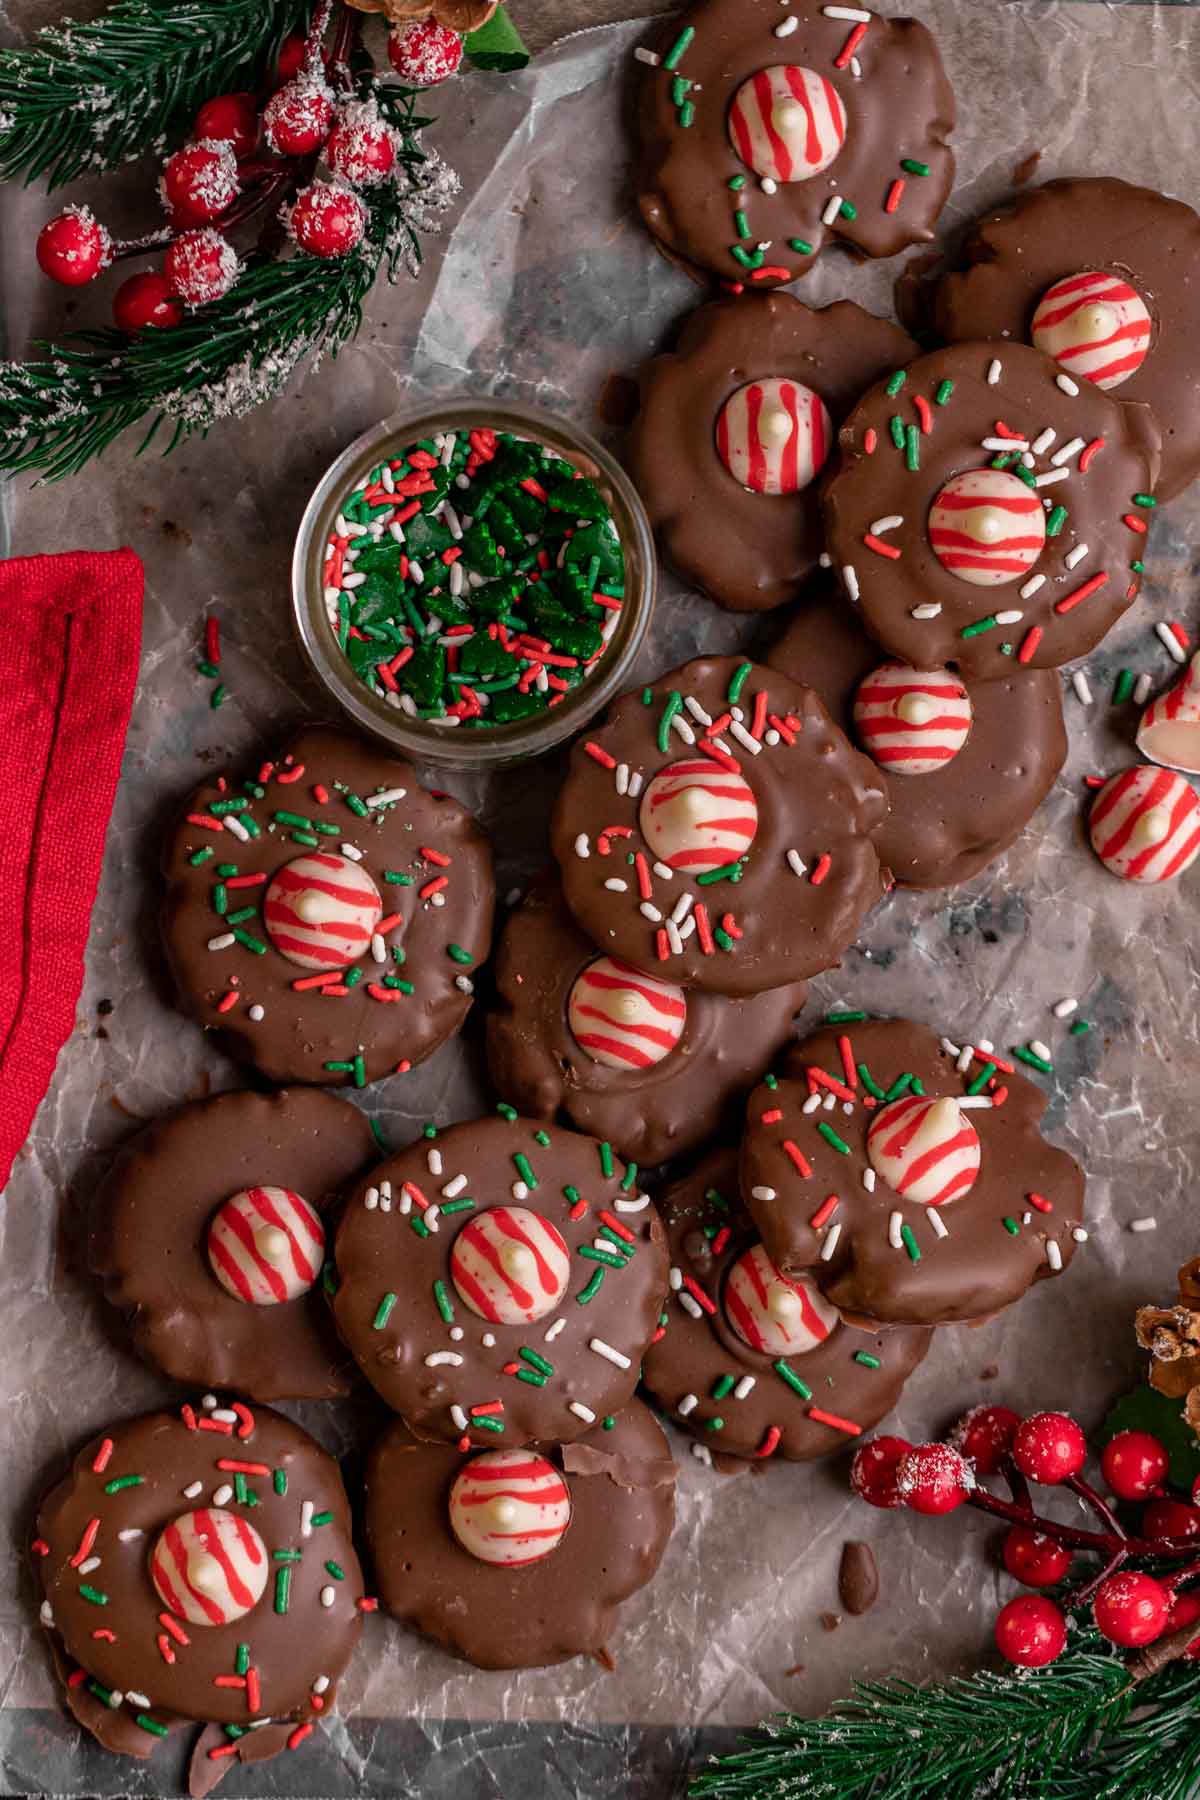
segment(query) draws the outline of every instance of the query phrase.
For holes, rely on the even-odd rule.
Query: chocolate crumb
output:
[[[111,999],[103,998],[98,1001],[96,1010],[99,1016],[104,1017],[111,1015],[115,1008],[115,1004]]]
[[[824,1612],[819,1615],[819,1621],[823,1630],[827,1632],[832,1632],[839,1628],[841,1621],[841,1615],[831,1612]]]
[[[982,1381],[990,1381],[996,1379],[1000,1372],[999,1365],[995,1364],[989,1364],[980,1371],[978,1379]]]
[[[1041,149],[1034,149],[1013,168],[1012,179],[1014,185],[1019,186],[1027,184],[1033,176],[1041,159],[1043,153]]]
[[[848,1540],[843,1546],[838,1578],[839,1597],[847,1613],[856,1617],[868,1612],[876,1602],[879,1592],[879,1573],[876,1560],[870,1545],[862,1541]]]
[[[806,1672],[806,1665],[799,1663],[790,1667],[784,1671],[784,1677],[800,1676]]]

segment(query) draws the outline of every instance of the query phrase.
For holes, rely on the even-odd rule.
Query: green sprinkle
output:
[[[323,1064],[324,1069],[329,1072],[351,1072],[354,1066],[352,1062],[344,1061],[328,1061]]]
[[[724,1429],[725,1425],[725,1420],[719,1416],[714,1416],[705,1422],[705,1430],[712,1432],[716,1432]]]
[[[891,1086],[884,1095],[885,1102],[890,1102],[902,1096],[914,1085],[914,1075],[910,1072],[904,1072]]]
[[[850,1147],[825,1120],[818,1121],[817,1128],[820,1135],[833,1147],[843,1154],[851,1154]]]
[[[504,1432],[505,1428],[503,1421],[497,1419],[489,1415],[472,1416],[470,1423],[474,1427],[498,1434]]]
[[[239,1472],[235,1474],[235,1497],[238,1504],[245,1506],[253,1506],[258,1504],[258,1498],[249,1487],[245,1475]]]
[[[636,1252],[636,1247],[622,1238],[607,1225],[600,1225],[598,1234],[613,1244],[625,1262],[630,1260]]]
[[[112,1495],[122,1490],[143,1485],[145,1477],[141,1475],[135,1474],[115,1478],[104,1485],[105,1494]]]
[[[735,940],[722,928],[716,928],[713,932],[714,940],[724,952],[733,952]]]
[[[745,871],[745,865],[741,859],[727,864],[713,870],[703,872],[695,877],[697,885],[710,885],[721,880],[740,881]]]
[[[236,940],[256,955],[265,955],[268,946],[261,940],[239,927],[234,929],[233,934]]]
[[[1136,493],[1132,496],[1133,504],[1142,508],[1155,508],[1158,503],[1154,496],[1147,493]]]
[[[1091,1022],[1084,1020],[1078,1019],[1071,1024],[1069,1030],[1071,1036],[1080,1036],[1089,1032],[1092,1028]]]
[[[351,812],[359,817],[370,817],[370,810],[360,797],[351,792],[346,791],[343,796],[345,803]],[[335,835],[338,828],[335,826],[327,828]]]
[[[339,1289],[339,1283],[335,1263],[332,1257],[328,1257],[323,1264],[321,1277],[323,1292],[329,1297],[335,1296]],[[286,1475],[284,1476],[285,1488],[276,1491],[286,1492]]]
[[[416,879],[413,875],[393,870],[384,870],[384,879],[386,883],[394,885],[414,885]]]
[[[273,1471],[273,1484],[274,1492],[280,1496],[286,1495],[288,1488],[288,1477],[285,1469],[279,1468]]]
[[[1112,699],[1114,704],[1122,704],[1129,699],[1133,688],[1135,679],[1133,671],[1127,668],[1120,671],[1115,682]]]
[[[677,108],[681,107],[692,85],[691,80],[677,74],[673,79],[671,91],[672,102]]]
[[[364,1088],[366,1083],[365,1059],[361,1052],[354,1057],[352,1065],[354,1084],[357,1088]]]
[[[341,1566],[332,1560],[326,1560],[324,1564],[325,1570],[336,1580],[340,1581],[345,1579],[345,1573]]]
[[[910,1224],[904,1223],[901,1227],[900,1235],[905,1249],[912,1263],[916,1265],[921,1259],[921,1252]]]
[[[278,1569],[275,1580],[274,1601],[274,1610],[277,1615],[284,1615],[288,1612],[289,1606],[291,1579],[291,1566],[286,1564]]]
[[[889,422],[889,428],[894,445],[899,450],[903,450],[905,446],[905,429],[903,420],[898,414],[892,416]]]
[[[648,706],[653,703],[653,690],[649,685],[642,689],[641,700],[643,705]]]
[[[672,690],[668,695],[657,729],[657,745],[660,752],[665,754],[669,748],[671,720],[683,709],[682,695],[676,690]]]
[[[227,890],[223,882],[217,882],[213,887],[210,897],[213,910],[219,915],[226,915],[228,902]]]
[[[537,1352],[528,1347],[522,1346],[519,1353],[522,1358],[544,1376],[549,1377],[555,1373],[554,1366]]]
[[[1005,1216],[1002,1221],[1004,1228],[1013,1236],[1019,1235],[1020,1228],[1016,1220],[1010,1216]]]
[[[811,256],[813,252],[813,245],[799,236],[787,239],[788,247],[801,256]]]
[[[232,1740],[235,1740],[245,1735],[245,1728],[232,1724],[225,1724],[222,1728],[226,1737]]]
[[[202,864],[211,858],[214,853],[210,847],[204,847],[188,855],[188,859],[189,865],[194,867]]]
[[[168,1727],[161,1724],[145,1712],[138,1712],[135,1716],[135,1723],[146,1732],[160,1738],[166,1738],[169,1734]]]
[[[929,175],[930,169],[928,164],[914,159],[904,158],[900,160],[900,167],[907,173],[924,177]]]
[[[81,1583],[78,1589],[80,1596],[90,1603],[99,1606],[106,1606],[109,1602],[109,1596],[87,1583]]]
[[[209,811],[213,817],[222,817],[239,812],[246,805],[243,797],[231,797],[211,802]]]
[[[806,1401],[811,1401],[813,1394],[812,1389],[797,1376],[785,1360],[781,1358],[772,1364],[775,1372],[797,1393]]]
[[[624,1175],[620,1185],[624,1192],[629,1192],[636,1183],[638,1172],[638,1165],[635,1161],[626,1164]]]
[[[438,1310],[443,1320],[447,1323],[452,1323],[454,1318],[453,1310],[444,1281],[438,1279],[433,1282],[433,1293]]]
[[[290,834],[293,841],[308,847],[317,848],[320,843],[320,839],[310,832],[295,831]]]
[[[839,216],[851,221],[857,218],[857,209],[852,203],[847,200],[842,200],[839,210]]]
[[[1059,504],[1052,510],[1047,519],[1046,529],[1048,537],[1056,537],[1060,534],[1068,516],[1067,508]]]
[[[280,1549],[272,1552],[272,1559],[279,1562],[295,1563],[302,1560],[302,1552],[294,1549]]]
[[[200,659],[195,666],[198,673],[207,678],[215,678],[219,672],[218,666],[205,659]]]
[[[890,377],[885,388],[886,394],[890,397],[895,397],[904,385],[907,379],[907,372],[902,369],[894,372]]]
[[[607,1415],[602,1421],[602,1429],[609,1431],[613,1430],[616,1422],[614,1415]]]
[[[563,1189],[563,1193],[572,1207],[579,1203],[580,1197],[579,1189],[572,1185],[566,1185]]]
[[[428,1238],[431,1234],[428,1227],[418,1213],[414,1212],[409,1215],[409,1224],[414,1233],[423,1239]]]
[[[968,1096],[975,1096],[981,1093],[996,1073],[997,1065],[990,1061],[985,1063],[983,1067],[970,1083],[965,1090]]]
[[[368,1126],[379,1149],[386,1155],[389,1151],[390,1147],[383,1132],[378,1120],[372,1116],[368,1116],[367,1120]]]
[[[496,1107],[496,1112],[510,1122],[515,1121],[518,1116],[516,1109],[506,1102],[499,1102]]]
[[[727,185],[732,191],[739,192],[746,186],[746,175],[738,174],[729,179]]]
[[[209,703],[212,710],[219,709],[227,695],[227,686],[223,683],[218,683],[212,690]]]
[[[255,905],[249,905],[227,915],[227,924],[232,927],[256,916],[259,908]]]
[[[381,1330],[385,1327],[397,1301],[397,1294],[393,1292],[387,1292],[380,1302],[373,1320],[373,1329]]]
[[[885,1098],[885,1091],[874,1079],[870,1072],[868,1067],[864,1062],[860,1062],[857,1066],[859,1076],[868,1092],[879,1101]]]
[[[854,1353],[854,1360],[861,1365],[877,1371],[881,1366],[881,1360],[868,1352],[860,1350]]]
[[[1023,1046],[1013,1048],[1011,1053],[1019,1060],[1028,1066],[1035,1068],[1044,1073],[1053,1073],[1053,1064],[1041,1057],[1031,1050]]]
[[[538,1188],[538,1180],[526,1156],[519,1152],[514,1154],[511,1159],[523,1182],[531,1189]]]
[[[683,105],[679,108],[678,118],[681,128],[689,129],[695,121],[695,104],[689,99],[684,101]]]
[[[250,1661],[250,1652],[248,1644],[240,1643],[237,1647],[235,1662],[235,1672],[239,1675],[245,1675],[249,1667]]]
[[[915,472],[920,468],[919,451],[919,431],[916,425],[910,424],[905,427],[905,455],[906,467],[909,472]]]
[[[663,67],[670,72],[675,69],[695,37],[695,28],[689,25],[683,28],[671,48],[663,58]]]
[[[774,1074],[768,1073],[763,1078],[764,1085],[772,1092],[776,1091],[778,1087],[778,1079]]]
[[[1136,560],[1130,563],[1130,571],[1140,574],[1144,572],[1145,564],[1140,560]]]
[[[711,1397],[717,1401],[722,1400],[733,1388],[735,1384],[735,1377],[727,1372],[717,1380],[711,1391]]]
[[[935,403],[939,405],[945,405],[953,395],[955,383],[950,379],[946,378],[940,382],[935,394]]]
[[[574,1296],[579,1304],[587,1304],[597,1293],[605,1275],[605,1269],[597,1268],[592,1275],[585,1288]]]
[[[913,1076],[911,1080],[911,1092],[924,1098],[926,1091],[919,1078]]]
[[[997,626],[999,622],[995,615],[990,615],[974,622],[960,632],[960,636],[965,639],[973,638],[989,631]]]
[[[476,1203],[472,1197],[464,1196],[460,1199],[441,1203],[440,1214],[447,1215],[452,1215],[458,1212],[473,1209]]]
[[[614,1173],[614,1163],[611,1145],[606,1141],[602,1141],[599,1146],[599,1154],[602,1172],[605,1179],[611,1179]]]
[[[730,704],[736,704],[739,700],[743,689],[752,671],[753,665],[749,662],[743,662],[738,667],[731,678],[727,691],[727,699]]]
[[[626,1264],[626,1259],[599,1249],[591,1245],[580,1245],[577,1252],[581,1258],[598,1263],[610,1268],[624,1268]]]
[[[540,1129],[534,1132],[534,1140],[542,1147],[549,1147],[551,1140],[549,1135],[544,1129]]]
[[[447,954],[455,962],[461,965],[470,965],[473,961],[472,954],[456,943],[447,944]]]
[[[740,239],[745,239],[751,236],[751,229],[745,212],[739,209],[734,214],[735,228]]]
[[[216,871],[216,875],[221,878],[225,878],[239,874],[239,866],[235,863],[226,862],[217,865]]]
[[[863,1022],[869,1017],[865,1011],[852,1011],[848,1010],[830,1012],[825,1015],[824,1024],[831,1026],[840,1026]]]
[[[314,1513],[311,1518],[311,1524],[315,1526],[324,1526],[333,1522],[333,1513],[330,1511],[323,1511],[319,1513]]]

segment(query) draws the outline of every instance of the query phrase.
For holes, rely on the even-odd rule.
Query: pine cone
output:
[[[347,0],[348,4],[361,12],[383,14],[391,25],[400,25],[432,17],[440,24],[464,35],[479,29],[490,20],[497,9],[500,0]]]
[[[1135,1332],[1139,1345],[1151,1353],[1150,1383],[1157,1390],[1172,1398],[1189,1396],[1188,1417],[1195,1424],[1200,1420],[1200,1258],[1184,1266],[1179,1272],[1180,1297],[1177,1304],[1168,1308],[1142,1306],[1135,1315]]]

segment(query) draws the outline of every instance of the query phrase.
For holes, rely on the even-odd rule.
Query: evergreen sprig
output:
[[[191,116],[205,99],[228,88],[256,86],[284,36],[306,24],[311,0],[119,0],[92,23],[70,22],[41,29],[30,46],[0,51],[0,179],[44,179],[54,188],[85,174],[109,170],[158,144],[172,125]]]
[[[1191,1661],[1175,1661],[1135,1686],[1124,1663],[1089,1631],[1060,1660],[1036,1674],[983,1672],[928,1688],[897,1680],[855,1683],[854,1696],[817,1721],[786,1714],[765,1723],[745,1747],[713,1761],[689,1786],[693,1800],[976,1800],[1191,1800],[1200,1787],[1200,1668]]]

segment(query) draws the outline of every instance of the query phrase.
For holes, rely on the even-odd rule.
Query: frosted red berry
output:
[[[1080,1471],[1087,1458],[1087,1442],[1081,1427],[1067,1415],[1054,1412],[1041,1412],[1023,1420],[1015,1432],[1012,1445],[1012,1455],[1017,1468],[1030,1479],[1045,1485],[1059,1484]]]
[[[214,227],[202,227],[183,232],[168,246],[164,256],[163,271],[172,294],[189,306],[198,306],[222,298],[236,282],[240,266],[236,252],[226,238]]]
[[[967,1496],[970,1471],[958,1451],[946,1444],[931,1443],[915,1447],[902,1458],[897,1471],[897,1485],[904,1504],[918,1513],[935,1516],[950,1512],[963,1503]]]
[[[994,1629],[996,1646],[1007,1661],[1023,1668],[1043,1668],[1058,1658],[1065,1647],[1067,1632],[1065,1616],[1052,1600],[1040,1595],[1020,1596],[1006,1604],[998,1615]]]
[[[236,158],[232,145],[224,140],[202,140],[187,144],[167,159],[160,182],[160,197],[174,221],[183,225],[208,223],[217,218],[231,205],[238,193],[239,183]]]
[[[1070,1570],[1073,1560],[1072,1553],[1053,1539],[1031,1527],[1013,1526],[1007,1534],[1002,1547],[1003,1562],[1007,1572],[1029,1587],[1051,1586],[1062,1580]]]
[[[953,1443],[980,1474],[992,1474],[998,1470],[1011,1447],[1013,1436],[1020,1422],[1020,1415],[1010,1408],[999,1405],[980,1405],[964,1416],[953,1433]]]
[[[1200,1536],[1200,1508],[1168,1498],[1153,1500],[1144,1510],[1141,1520],[1141,1534],[1152,1539],[1186,1539]]]
[[[346,254],[360,242],[365,225],[365,208],[357,195],[347,189],[316,181],[298,195],[288,215],[288,228],[297,245],[318,258],[331,258]]]
[[[335,123],[325,146],[324,158],[333,173],[354,187],[372,187],[385,180],[395,166],[396,154],[393,135],[373,111],[350,109]]]
[[[279,154],[288,157],[311,155],[321,148],[329,134],[334,114],[333,102],[328,90],[321,86],[295,81],[280,89],[269,101],[263,113],[263,133],[268,146]]]
[[[425,88],[437,85],[456,74],[463,57],[463,41],[460,35],[431,17],[393,30],[389,35],[388,54],[393,69],[410,87]]]
[[[1173,1598],[1167,1620],[1166,1631],[1172,1633],[1200,1620],[1200,1592],[1188,1591],[1177,1595]],[[1185,1649],[1184,1656],[1190,1660],[1200,1660],[1200,1635]]]
[[[1145,1500],[1151,1497],[1160,1489],[1168,1471],[1169,1458],[1161,1442],[1150,1433],[1136,1430],[1118,1432],[1104,1448],[1101,1457],[1101,1470],[1110,1490],[1120,1499],[1131,1501]]]
[[[121,285],[114,296],[113,309],[115,322],[119,329],[131,334],[150,329],[168,329],[178,325],[184,317],[182,302],[172,294],[170,286],[164,275],[156,271],[146,271],[132,276]]]
[[[896,1484],[899,1464],[912,1448],[908,1441],[896,1436],[883,1435],[865,1444],[856,1452],[851,1465],[851,1485],[856,1494],[873,1506],[883,1509],[899,1508],[906,1503]]]
[[[281,45],[276,67],[276,83],[282,85],[294,79],[301,71],[305,62],[307,45],[305,35],[294,33],[286,36]],[[323,64],[328,65],[328,52],[322,48],[321,59]]]
[[[199,110],[194,121],[193,132],[197,140],[228,141],[239,161],[252,154],[258,141],[259,129],[258,107],[255,96],[251,93],[240,92],[221,95],[207,101]]]
[[[1170,1609],[1170,1594],[1162,1584],[1150,1575],[1134,1571],[1121,1571],[1105,1580],[1097,1591],[1093,1604],[1093,1612],[1097,1629],[1111,1642],[1125,1648],[1141,1647],[1154,1641],[1165,1631]]]
[[[112,261],[113,248],[110,233],[85,207],[68,207],[44,226],[37,240],[36,255],[39,266],[46,275],[63,285],[78,286],[88,283],[106,269]]]

